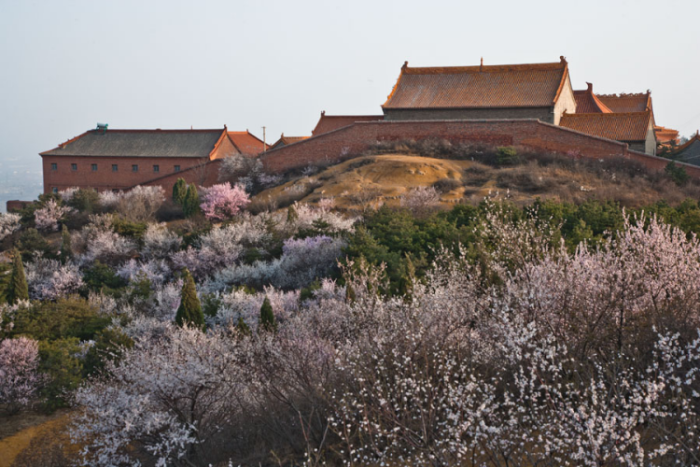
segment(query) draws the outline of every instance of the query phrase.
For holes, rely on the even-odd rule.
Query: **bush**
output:
[[[81,188],[74,192],[70,198],[66,203],[69,206],[78,210],[79,211],[87,213],[91,213],[99,207],[99,195],[96,190],[90,188],[86,189]]]
[[[45,398],[43,405],[46,410],[52,411],[69,405],[70,393],[78,387],[82,380],[82,363],[79,357],[83,351],[78,338],[68,338],[51,341],[41,341],[39,347],[40,362],[39,369],[47,378],[48,382],[42,387],[40,394]]]
[[[18,248],[22,254],[23,261],[30,261],[33,257],[35,253],[40,253],[45,256],[50,257],[54,256],[54,252],[48,243],[40,233],[36,229],[30,228],[20,235],[18,243]]]
[[[686,171],[684,167],[678,166],[675,162],[671,161],[665,168],[665,172],[674,183],[679,186],[683,186],[688,182],[690,178]]]
[[[84,299],[73,297],[52,302],[48,301],[40,302],[35,302],[29,307],[21,308],[14,314],[14,326],[8,335],[15,336],[23,335],[29,336],[37,340],[55,340],[65,338],[77,338],[81,340],[93,340],[97,332],[105,328],[111,321],[109,317],[100,315],[97,310]]]
[[[496,155],[497,166],[509,166],[516,165],[519,161],[518,155],[516,149],[512,147],[498,147]]]
[[[461,181],[453,178],[444,178],[435,182],[432,186],[436,190],[441,193],[447,193],[461,187],[462,183]]]

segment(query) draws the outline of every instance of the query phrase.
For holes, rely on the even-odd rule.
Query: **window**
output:
[[[71,170],[73,171],[77,171],[78,168],[76,163],[72,163],[71,166]]]
[[[52,187],[52,193],[57,194],[58,192],[58,188],[56,187]]]
[[[153,172],[158,173],[159,171],[159,165],[153,165]]]
[[[177,172],[181,171],[180,170],[180,165],[175,165],[174,167],[174,171]]]
[[[113,164],[112,166],[112,170],[113,172],[117,172],[118,170],[118,166],[117,164]]]
[[[112,189],[111,192],[117,194],[115,193],[119,193],[119,190],[115,188],[116,189]]]
[[[96,164],[92,164],[91,167],[92,167],[92,171],[97,171],[98,169],[98,165]]]
[[[51,163],[51,169],[52,171],[56,171],[57,169],[57,163]]]
[[[138,172],[138,165],[134,164],[133,166],[132,164],[132,172]]]

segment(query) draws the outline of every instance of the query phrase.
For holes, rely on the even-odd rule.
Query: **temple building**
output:
[[[488,119],[536,119],[557,125],[565,112],[576,113],[576,103],[570,79],[567,61],[562,56],[559,62],[553,63],[487,66],[483,65],[463,67],[409,67],[407,61],[403,66],[397,82],[387,100],[382,107],[386,120],[465,120]]]
[[[312,132],[312,136],[318,136],[350,125],[357,122],[364,122],[379,121],[384,119],[384,115],[327,115],[325,111],[322,111],[320,118],[316,126]]]
[[[70,187],[93,188],[99,191],[112,190],[126,190],[138,185],[160,184],[167,189],[180,177],[203,186],[207,180],[215,180],[215,171],[206,168],[210,162],[238,154],[252,156],[262,151],[263,142],[247,132],[229,132],[227,128],[206,130],[113,130],[104,125],[75,137],[48,151],[40,153],[42,157],[45,193],[56,192]]]
[[[278,148],[302,141],[309,138],[309,136],[286,136],[282,133],[280,138],[272,145],[269,148],[270,150]]]
[[[700,166],[700,130],[686,142],[675,149],[672,154],[673,158],[679,161],[698,166]]]
[[[601,113],[584,113],[566,114],[561,118],[560,126],[593,136],[600,137],[627,143],[630,149],[652,155],[656,155],[656,139],[654,131],[653,120],[651,111],[631,112],[619,113],[615,112]]]

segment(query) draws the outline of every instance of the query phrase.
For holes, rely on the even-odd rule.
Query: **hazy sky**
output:
[[[700,0],[632,0],[390,1],[150,1],[56,1],[0,0],[0,163],[20,160],[39,168],[39,153],[106,121],[113,128],[222,128],[249,130],[262,138],[261,126],[267,126],[267,141],[274,142],[282,132],[290,136],[310,134],[322,110],[332,114],[376,114],[393,87],[405,59],[413,66],[475,65],[483,55],[485,64],[554,62],[562,55],[568,58],[574,88],[584,88],[586,80],[594,83],[594,89],[600,93],[652,91],[657,122],[688,135],[700,127],[700,34],[697,28]]]

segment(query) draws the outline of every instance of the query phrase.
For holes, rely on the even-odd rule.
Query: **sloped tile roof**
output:
[[[660,126],[655,126],[654,130],[659,144],[664,144],[673,142],[677,144],[679,136],[679,131]]]
[[[576,102],[576,113],[610,113],[613,111],[605,105],[593,92],[591,83],[587,83],[588,87],[586,90],[575,90],[574,95]]]
[[[651,111],[644,112],[618,113],[588,113],[564,114],[560,122],[560,126],[591,135],[619,141],[642,141],[646,139],[651,120]]]
[[[339,115],[326,115],[324,110],[316,126],[312,132],[312,136],[317,136],[352,124],[356,122],[361,122],[383,120],[384,116],[382,115],[365,115],[361,116]]]
[[[559,63],[512,65],[421,68],[411,68],[404,64],[397,82],[383,107],[385,109],[513,108],[526,107],[548,107],[553,105],[561,93],[568,74],[568,64],[562,56]]]
[[[138,157],[195,157],[200,158],[209,157],[226,134],[226,128],[215,130],[95,130],[88,131],[66,142],[51,150],[40,153],[42,155],[73,156]]]
[[[648,90],[646,93],[616,94],[603,95],[599,93],[597,96],[599,100],[605,104],[608,108],[614,112],[621,112],[625,113],[632,112],[643,112],[647,110],[653,110],[651,98],[651,94]]]
[[[700,166],[700,131],[699,131],[685,143],[677,148],[674,154],[680,161]]]
[[[228,135],[241,154],[250,155],[256,155],[263,152],[265,150],[263,141],[258,138],[246,130],[247,131],[229,131]]]
[[[269,147],[269,149],[273,149],[281,146],[285,146],[291,144],[310,138],[310,136],[286,136],[282,134],[279,140]]]

